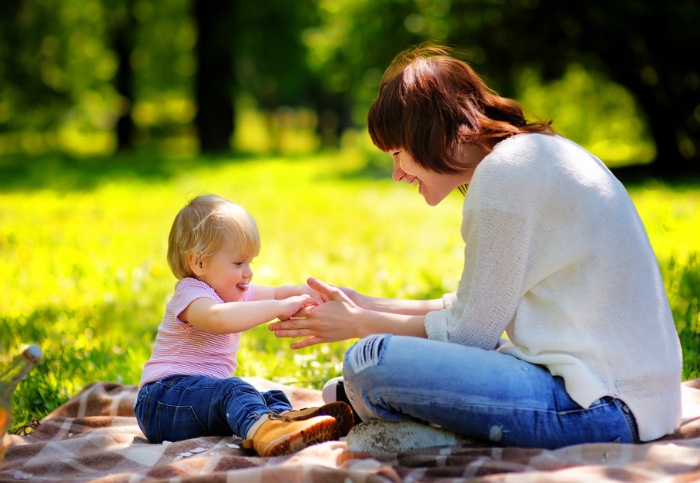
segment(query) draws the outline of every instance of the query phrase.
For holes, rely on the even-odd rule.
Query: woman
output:
[[[348,397],[362,420],[425,421],[459,434],[506,446],[553,448],[588,442],[636,443],[655,439],[674,431],[680,421],[681,350],[658,265],[642,223],[624,187],[598,159],[574,143],[555,134],[547,123],[527,121],[519,104],[492,92],[469,66],[440,48],[421,47],[398,56],[385,72],[378,95],[367,116],[372,142],[393,156],[393,180],[414,184],[429,205],[437,205],[453,190],[468,184],[463,210],[464,267],[457,292],[437,300],[415,301],[373,298],[310,279],[310,287],[330,298],[330,302],[298,312],[299,319],[270,324],[278,337],[304,337],[292,345],[295,349],[318,343],[361,338],[346,354],[343,373]]]

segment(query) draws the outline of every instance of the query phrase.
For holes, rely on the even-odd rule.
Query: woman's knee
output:
[[[357,342],[346,351],[343,370],[346,379],[358,374],[369,368],[375,367],[382,362],[383,354],[391,337],[390,333],[380,335],[372,335]]]

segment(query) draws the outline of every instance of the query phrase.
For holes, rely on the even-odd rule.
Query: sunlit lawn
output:
[[[428,207],[414,189],[363,169],[364,157],[352,150],[339,154],[279,158],[159,161],[130,173],[126,162],[114,160],[119,169],[83,163],[72,171],[61,162],[30,174],[42,182],[31,187],[7,183],[0,193],[0,262],[5,270],[0,285],[0,351],[3,363],[24,344],[37,341],[46,351],[45,361],[18,389],[14,411],[17,424],[44,415],[92,380],[138,384],[142,365],[148,357],[156,329],[175,281],[165,261],[167,234],[174,215],[189,198],[202,193],[216,193],[244,205],[258,220],[262,238],[262,251],[254,263],[254,284],[302,283],[310,275],[376,295],[410,297],[436,297],[456,288],[462,264],[462,245],[459,232],[461,198],[457,193],[435,208]],[[664,274],[677,323],[686,344],[686,378],[698,376],[697,344],[700,267],[696,256],[700,234],[700,189],[650,182],[628,188],[646,224]],[[338,374],[347,341],[294,352],[287,348],[290,341],[276,339],[263,326],[244,335],[238,375],[255,375],[302,386],[319,388],[326,379]]]

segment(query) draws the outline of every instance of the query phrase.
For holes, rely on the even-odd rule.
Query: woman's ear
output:
[[[188,256],[188,262],[190,270],[198,277],[202,276],[204,274],[203,259],[203,253],[201,252],[195,253],[191,252]]]

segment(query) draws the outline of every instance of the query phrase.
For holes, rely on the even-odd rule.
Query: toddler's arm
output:
[[[312,297],[306,294],[302,294],[285,298],[281,300],[257,300],[246,302],[238,302],[220,303],[208,298],[200,298],[195,300],[179,315],[180,319],[187,322],[197,329],[214,334],[220,334],[241,332],[275,319],[284,320],[288,319],[302,308],[317,303]]]
[[[275,300],[280,300],[295,296],[304,295],[309,295],[317,301],[319,302],[323,302],[327,301],[327,297],[322,296],[320,293],[314,290],[306,284],[301,284],[297,285],[286,285],[275,287],[268,287],[255,285],[254,300],[266,300],[270,299]]]

